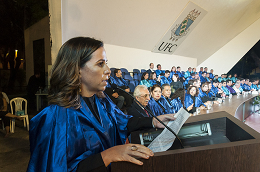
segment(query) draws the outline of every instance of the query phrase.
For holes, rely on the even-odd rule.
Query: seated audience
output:
[[[183,85],[185,89],[188,88],[187,85],[189,80],[194,79],[195,79],[195,73],[191,73],[191,75],[187,78],[186,79],[184,83],[183,84]]]
[[[150,74],[149,82],[151,86],[155,85],[156,84],[160,85],[160,74],[158,78],[156,78],[156,74],[157,73],[153,72]]]
[[[160,99],[159,98],[159,102],[167,109],[167,112],[172,114],[175,113],[175,110],[171,103],[170,97],[171,93],[171,88],[169,84],[163,84],[161,88],[162,88],[162,95]]]
[[[132,104],[129,109],[128,107],[127,114],[130,115],[137,117],[151,117],[147,110],[145,110],[142,106],[146,107],[149,111],[151,111],[149,107],[147,106],[150,99],[150,94],[147,87],[144,85],[137,85],[135,89],[133,95],[134,96],[136,100],[134,100]],[[141,107],[139,104],[139,102],[142,105]]]
[[[185,71],[184,77],[185,79],[189,77],[190,75],[191,77],[191,70],[192,70],[190,66],[186,72]]]
[[[243,90],[241,90],[240,83],[236,82],[234,86],[233,87],[233,88],[235,91],[237,95],[244,93],[243,92]]]
[[[191,107],[189,106],[193,107],[189,110],[187,109],[189,113],[190,113],[194,114],[192,113],[196,112],[196,109],[197,107],[201,109],[205,109],[205,106],[201,100],[198,96],[199,92],[198,88],[195,86],[190,86],[188,89],[186,94],[185,95],[185,107]]]
[[[221,77],[218,77],[218,81],[221,82],[223,81],[221,80],[226,80],[224,78],[225,74],[221,74]]]
[[[245,82],[242,86],[243,90],[246,91],[250,91],[251,89],[249,85],[248,86],[249,82],[249,79],[245,79]]]
[[[213,79],[214,80],[218,81],[219,83],[218,78],[219,78],[218,75],[215,75]]]
[[[149,81],[148,78],[149,78],[149,74],[146,72],[145,71],[142,75],[141,80],[139,85],[144,85],[148,87],[148,88],[151,87],[152,87],[152,86]]]
[[[165,71],[165,75],[160,77],[162,79],[160,81],[161,85],[165,84],[169,84],[173,81],[172,80],[169,76],[170,76],[170,72],[171,71],[167,70]]]
[[[122,78],[122,73],[120,69],[115,69],[114,71],[115,77],[110,77],[110,79],[111,83],[109,84],[115,84],[122,89],[124,89],[126,92],[130,93],[130,88],[128,86],[128,82]],[[125,107],[128,108],[131,106],[132,102],[132,97],[126,93],[120,90],[118,90],[119,92],[119,96],[123,96],[125,100]]]
[[[258,91],[258,86],[257,88],[258,82],[258,80],[256,79],[254,80],[252,80],[251,90]]]
[[[108,81],[108,83],[104,92],[108,95],[111,100],[118,106],[118,108],[122,110],[123,108],[124,103],[125,99],[123,96],[119,96],[119,90],[117,89],[112,88],[111,85],[111,78],[109,78]]]
[[[184,101],[185,99],[185,89],[183,88],[179,88],[179,90],[178,88],[172,96],[171,99],[171,103],[174,109],[175,109],[175,113],[177,113],[182,107],[185,108],[186,108],[185,105]],[[187,111],[190,111],[193,107],[193,105],[189,105],[191,106],[187,107]]]
[[[229,80],[231,80],[232,76],[230,73],[226,79],[226,81]]]
[[[211,69],[209,75],[209,77],[212,81],[214,78],[214,76],[213,69]]]
[[[180,79],[181,82],[184,76],[181,71],[181,67],[179,66],[178,65],[176,74],[178,74]]]
[[[161,65],[159,64],[157,64],[157,70],[155,70],[156,73],[156,77],[160,76],[159,75],[164,73],[163,69],[162,71],[161,69]]]
[[[204,67],[204,72],[207,73],[208,73],[208,68],[206,67]]]
[[[202,72],[201,77],[200,75],[200,79],[201,83],[203,83],[207,81],[206,76],[206,72]]]
[[[235,96],[236,92],[232,87],[232,81],[230,80],[225,81],[227,82],[226,87],[227,89],[228,87],[228,89],[233,96],[234,94]]]
[[[171,79],[173,75],[176,74],[177,71],[175,66],[172,66],[170,74],[169,78],[170,77]]]
[[[168,114],[166,107],[165,107],[160,103],[159,99],[161,98],[161,94],[162,90],[160,86],[156,84],[155,85],[154,84],[152,88],[151,86],[151,97],[149,103],[148,101],[148,106],[152,111],[154,114],[154,115],[158,116],[164,114]]]
[[[149,69],[146,71],[148,74],[150,78],[150,74],[155,71],[152,69],[154,69],[154,65],[155,64],[151,63],[149,65]]]
[[[221,98],[226,97],[226,96],[223,90],[222,89],[222,82],[218,82],[218,93],[217,97]]]
[[[172,94],[173,92],[174,94],[175,90],[177,90],[179,88],[183,88],[183,85],[181,81],[180,83],[179,75],[178,74],[174,74],[172,77],[172,82],[170,84]]]
[[[210,103],[211,99],[208,94],[209,87],[207,86],[209,86],[209,82],[204,82],[206,83],[203,83],[200,89],[201,91],[200,90],[198,96],[205,105],[209,103]]]
[[[200,67],[199,76],[201,76],[201,75],[204,71],[203,72],[203,67]]]
[[[231,79],[233,83],[236,83],[237,78],[237,74],[235,73],[233,77]]]
[[[206,80],[206,82],[210,82],[211,80],[209,76],[211,75],[208,73],[207,73],[205,78]]]
[[[218,87],[218,81],[214,80],[212,85],[211,86],[210,92],[207,94],[211,97],[217,97],[218,91],[219,91],[217,87]]]
[[[229,90],[226,86],[226,84],[227,86],[226,81],[222,81],[221,84],[222,82],[222,87],[221,88],[226,96],[229,96],[231,94]]]

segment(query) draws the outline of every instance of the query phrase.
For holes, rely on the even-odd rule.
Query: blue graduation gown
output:
[[[172,102],[167,101],[165,97],[163,96],[162,95],[160,99],[159,100],[159,104],[160,102],[163,106],[164,107],[166,108],[167,112],[167,113],[172,114],[172,113],[176,113],[174,108],[171,103]]]
[[[181,73],[183,72],[176,71],[176,75],[177,73],[179,75],[179,79],[180,78],[185,76]]]
[[[209,77],[210,79],[214,79],[214,75],[211,73],[209,73]]]
[[[148,80],[141,80],[139,85],[144,85],[148,87],[148,88],[153,86],[153,84],[152,86]]]
[[[149,82],[152,86],[156,84],[157,84],[157,80],[151,79],[150,78]]]
[[[115,84],[120,87],[124,86],[128,87],[129,83],[125,80],[123,78],[119,78],[115,76],[113,79],[111,76],[110,80],[111,79],[112,84]]]
[[[190,77],[191,73],[192,72],[186,71],[184,75],[184,78],[186,78]]]
[[[230,93],[229,89],[223,86],[221,88],[226,95],[228,96]]]
[[[158,116],[161,115],[166,114],[168,113],[166,107],[165,107],[158,101],[157,103],[151,96],[151,98],[148,103],[148,107],[150,108],[154,115]],[[160,107],[163,106],[165,110],[165,111],[164,113],[163,109]],[[161,105],[161,106],[158,104],[159,102]]]
[[[165,76],[161,76],[161,80],[160,81],[161,85],[165,84],[169,84],[169,86],[172,81],[169,77],[167,79]]]
[[[181,101],[179,97],[178,98],[171,100],[171,103],[175,111],[176,114],[183,106],[183,103],[182,105]]]
[[[156,76],[157,78],[161,73],[165,73],[164,72],[163,70],[157,70],[159,69],[155,70]]]
[[[130,117],[126,115],[108,98],[98,99],[100,98],[95,97],[95,101],[100,117],[101,124],[99,123],[90,110],[81,96],[81,107],[77,111],[73,108],[66,108],[55,105],[50,105],[43,110],[30,121],[30,144],[31,158],[27,170],[28,172],[41,171],[53,171],[57,172],[64,171],[71,171],[75,172],[80,161],[81,161],[94,154],[99,153],[113,146],[124,144],[127,136],[127,124]]]
[[[242,90],[248,91],[252,90],[251,89],[249,85],[245,84],[243,84],[242,88],[244,89]]]
[[[185,94],[185,99],[184,103],[186,108],[187,108],[193,104],[193,102],[195,107],[201,107],[199,106],[204,105],[205,107],[205,105],[201,100],[199,97],[195,97],[195,104],[193,101],[190,94]]]

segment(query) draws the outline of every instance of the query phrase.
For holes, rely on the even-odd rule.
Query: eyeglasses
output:
[[[149,94],[144,94],[146,95],[141,95],[138,97],[142,97],[147,98],[152,96]]]

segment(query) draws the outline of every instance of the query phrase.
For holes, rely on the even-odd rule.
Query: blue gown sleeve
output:
[[[31,158],[28,167],[27,172],[43,171],[67,171],[68,167],[67,165],[66,146],[67,145],[66,140],[66,113],[60,110],[54,106],[50,106],[37,115],[37,118],[32,119],[30,124],[30,144]],[[65,116],[60,119],[55,115],[62,114]]]

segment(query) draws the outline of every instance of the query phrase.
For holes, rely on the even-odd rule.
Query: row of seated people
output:
[[[183,88],[179,88],[173,93],[170,91],[172,90],[169,84],[164,84],[161,86],[157,84],[153,85],[150,90],[144,85],[138,85],[135,89],[133,94],[136,99],[126,113],[139,117],[143,116],[150,117],[149,113],[138,104],[141,104],[154,114],[158,116],[164,114],[173,114],[178,112],[181,107],[185,108],[188,112],[192,114],[198,109],[205,109],[207,105],[212,103],[219,104],[217,100],[219,98],[225,98],[231,94],[235,95],[237,94],[241,94],[245,91],[253,91],[255,89],[247,90],[242,90],[241,85],[239,79],[232,88],[231,85],[232,81],[222,81],[220,82],[216,80],[212,83],[210,82],[206,82],[201,85],[200,79],[195,79],[190,82],[187,91]]]
[[[236,88],[232,89],[229,88],[235,84],[230,80],[223,79],[221,81],[215,78],[211,79],[201,82],[206,76],[206,72],[201,72],[201,76],[199,73],[191,73],[191,75],[182,82],[181,82],[178,74],[174,74],[171,81],[169,77],[170,72],[166,71],[164,75],[159,75],[157,78],[155,72],[150,72],[150,79],[148,72],[144,72],[142,76],[142,80],[140,81],[140,85],[144,85],[150,88],[154,85],[157,84],[161,86],[167,84],[170,86],[172,94],[178,89],[181,88],[187,89],[191,85],[193,84],[194,80],[199,80],[200,83],[211,82],[212,88],[211,92],[218,89],[215,88],[219,87],[226,96],[230,95],[230,92],[234,94]],[[118,106],[121,110],[123,108],[128,109],[132,103],[132,99],[129,95],[122,91],[111,87],[112,83],[123,89],[127,92],[131,92],[129,88],[129,82],[122,78],[122,73],[120,69],[114,69],[114,77],[110,77],[107,88],[105,91],[108,95]],[[235,82],[240,83],[239,88],[241,90],[248,91],[253,89],[258,90],[258,81],[260,80],[255,80],[251,82],[247,79],[241,79],[241,83],[235,76]],[[223,97],[220,93],[216,92],[213,94],[217,97]],[[222,77],[225,78],[225,76]]]

